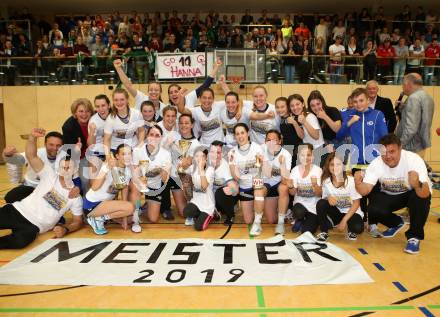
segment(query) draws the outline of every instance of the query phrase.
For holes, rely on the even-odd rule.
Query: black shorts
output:
[[[181,190],[181,188],[171,176],[168,180],[167,186],[169,189],[170,190]]]
[[[248,189],[244,189],[240,188],[239,191],[239,200],[242,201],[253,201],[254,199],[254,189],[252,188]]]
[[[278,192],[278,188],[280,184],[281,183],[278,183],[272,186],[270,184],[266,183],[263,185],[266,187],[267,191],[266,197],[269,198],[277,197],[279,196]]]

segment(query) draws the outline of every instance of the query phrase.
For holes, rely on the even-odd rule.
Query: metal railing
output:
[[[420,57],[392,58],[353,56],[333,57],[329,55],[307,55],[265,54],[266,76],[265,81],[277,83],[327,83],[331,84],[362,83],[370,79],[375,79],[384,84],[400,84],[404,74],[410,72],[418,72],[423,78],[425,85],[440,85],[440,59]],[[46,85],[69,84],[118,84],[119,79],[113,68],[113,59],[123,57],[125,71],[133,82],[144,83],[156,80],[155,73],[155,58],[152,54],[114,56],[92,56],[81,54],[70,57],[0,57],[0,85]],[[187,78],[181,81],[195,81]],[[204,79],[199,77],[199,81]]]

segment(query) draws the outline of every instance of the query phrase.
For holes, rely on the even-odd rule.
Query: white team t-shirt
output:
[[[63,216],[66,211],[70,210],[73,215],[80,216],[83,214],[82,207],[82,200],[80,196],[69,200],[68,196],[70,190],[62,187],[58,176],[52,168],[48,164],[44,164],[43,169],[37,174],[40,179],[39,184],[31,194],[23,200],[13,203],[13,205],[26,219],[39,228],[41,234],[52,229],[58,222],[61,216]]]
[[[103,155],[105,153],[103,143],[104,129],[106,121],[106,120],[102,119],[98,113],[95,113],[90,119],[88,125],[88,130],[90,135],[91,131],[91,126],[93,123],[96,127],[95,132],[95,144],[92,145],[88,148],[88,152],[94,152],[99,153]]]
[[[311,113],[307,114],[307,115],[305,120],[313,127],[311,128],[318,129],[319,131],[319,137],[317,140],[311,137],[309,133],[305,127],[303,125],[302,127],[304,131],[304,135],[303,142],[312,144],[314,149],[318,148],[324,144],[324,140],[321,128],[319,124],[319,122],[317,118],[314,114]]]
[[[141,106],[142,102],[151,100],[150,99],[149,96],[145,94],[139,90],[138,89],[135,98],[135,110],[136,108],[139,112],[141,110]],[[159,109],[158,114],[160,114],[163,118],[163,110],[167,105],[161,101],[159,103]]]
[[[193,190],[193,196],[191,200],[191,203],[195,204],[201,211],[206,213],[210,215],[213,215],[215,207],[215,201],[213,189],[214,177],[214,168],[210,166],[206,169],[205,174],[208,182],[208,186],[206,190],[202,190],[200,185],[201,183],[200,179],[200,175],[197,167],[196,169],[193,164],[190,169],[191,169],[192,179],[194,185]]]
[[[229,181],[233,180],[233,178],[230,171],[229,165],[226,160],[222,157],[220,164],[214,171],[214,181],[213,188],[214,192],[219,188],[225,186],[226,186]]]
[[[329,47],[329,52],[337,55],[330,58],[334,61],[342,61],[341,55],[343,54],[341,53],[345,53],[345,48],[343,45],[339,45],[333,44]]]
[[[117,191],[113,185],[113,179],[112,174],[110,169],[106,175],[103,183],[99,189],[95,190],[94,191],[91,187],[88,191],[85,196],[86,199],[91,202],[99,202],[112,200],[116,197]],[[125,183],[128,184],[131,179],[131,171],[127,166],[122,172],[118,167],[118,173],[123,172],[125,176]],[[101,172],[105,165],[102,165],[100,172]]]
[[[275,156],[269,152],[266,144],[261,145],[264,157],[264,161],[268,163],[271,167],[271,177],[264,177],[264,183],[269,184],[271,187],[281,182],[281,165],[279,161],[280,156],[284,156],[285,161],[284,164],[286,171],[290,171],[292,160],[292,156],[286,149],[282,148],[280,150]],[[289,175],[285,175],[285,178],[289,178]]]
[[[336,188],[329,177],[322,184],[322,198],[325,199],[331,196],[335,197],[337,201],[336,207],[338,208],[341,213],[347,213],[352,206],[352,202],[357,199],[361,199],[362,197],[357,191],[355,187],[354,178],[351,176],[347,176],[347,181],[344,185]],[[355,213],[359,214],[363,218],[364,214],[359,206]]]
[[[212,110],[208,113],[202,110],[201,106],[192,108],[188,108],[191,112],[195,122],[196,126],[198,126],[200,130],[200,144],[210,145],[214,141],[224,141],[224,136],[220,114],[224,109],[225,105],[220,102],[214,102],[212,106]]]
[[[289,177],[293,180],[293,184],[297,191],[294,197],[294,203],[301,203],[310,213],[316,214],[316,205],[320,197],[317,197],[314,192],[311,179],[313,177],[317,177],[317,184],[320,185],[320,180],[322,172],[321,168],[313,164],[307,176],[302,177],[300,169],[301,166],[297,166],[293,168]]]
[[[233,154],[233,158],[232,163],[236,165],[240,176],[239,183],[239,187],[242,189],[252,189],[253,179],[257,174],[259,170],[255,167],[256,159],[256,155],[264,155],[261,146],[256,143],[251,142],[249,147],[246,151],[240,150],[238,146],[236,146],[231,150]]]
[[[422,158],[418,155],[412,152],[401,149],[401,156],[398,165],[393,168],[390,167],[384,163],[381,156],[374,159],[366,169],[363,182],[374,185],[379,181],[381,187],[381,191],[390,195],[396,195],[404,193],[412,189],[408,182],[408,174],[410,171],[414,171],[418,173],[420,182],[428,182],[431,193],[432,193],[432,185],[427,172],[426,166]]]
[[[242,110],[241,116],[238,121],[234,115],[232,118],[228,115],[228,111],[226,107],[226,105],[224,101],[220,101],[219,104],[222,108],[220,114],[220,119],[225,129],[226,133],[224,140],[225,143],[228,148],[231,148],[237,145],[233,132],[233,130],[234,126],[238,123],[244,123],[249,126],[249,116],[248,118],[249,113],[247,112],[243,112]]]
[[[135,109],[131,108],[130,110],[129,117],[127,123],[123,122],[118,115],[110,115],[106,120],[104,128],[104,133],[108,134],[112,134],[111,143],[111,149],[115,150],[120,144],[127,144],[132,147],[136,145],[138,141],[136,134],[138,128],[143,127],[144,123],[143,117],[139,111]]]
[[[20,154],[24,157],[25,163],[27,166],[26,172],[24,176],[24,185],[33,187],[37,187],[40,181],[40,177],[38,175],[31,167],[28,163],[24,152]],[[51,169],[55,171],[55,165],[56,159],[49,159],[47,155],[46,147],[42,147],[37,149],[37,155],[43,162],[46,167],[46,165],[50,167],[51,167]]]
[[[272,129],[279,129],[279,117],[276,115],[275,117],[270,119],[260,120],[249,120],[250,137],[252,142],[255,142],[259,144],[263,144],[265,140],[266,132]],[[252,101],[243,101],[243,112],[246,117],[250,117],[250,115],[253,111],[254,105]],[[262,113],[266,113],[272,111],[275,115],[276,113],[274,104],[267,104],[266,110],[258,112]]]
[[[172,162],[170,152],[160,146],[158,153],[148,153],[145,143],[142,147],[136,147],[133,151],[133,165],[139,165],[140,161],[148,161],[148,166],[146,174],[148,188],[153,189],[158,189],[162,186],[161,171],[164,170],[170,171]]]

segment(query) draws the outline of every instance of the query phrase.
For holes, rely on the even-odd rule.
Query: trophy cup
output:
[[[178,145],[179,155],[180,155],[179,159],[184,158],[188,157],[187,156],[188,151],[192,143],[191,141],[187,140],[182,140],[182,139],[178,141]],[[178,172],[180,173],[184,173],[184,169],[181,167],[179,167]]]
[[[259,157],[257,155],[256,157],[255,168],[257,168],[257,173],[253,178],[253,188],[256,189],[261,189],[264,187],[264,183],[262,175],[262,163]]]
[[[180,178],[182,185],[182,189],[185,197],[187,201],[190,201],[193,195],[192,193],[193,187],[192,176],[189,174],[185,173],[185,170],[181,165],[177,170],[179,178]],[[178,140],[178,145],[179,159],[188,157],[187,156],[187,154],[192,142],[188,140]]]
[[[145,181],[147,180],[146,173],[147,175],[148,167],[150,162],[147,160],[140,160],[139,163],[140,170],[142,175],[141,174],[141,179]],[[148,187],[144,186],[146,187],[140,189],[140,192],[144,193],[144,194],[148,192],[149,191]]]

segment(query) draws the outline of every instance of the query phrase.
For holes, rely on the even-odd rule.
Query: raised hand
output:
[[[16,146],[6,146],[3,151],[3,155],[7,157],[13,156],[13,155],[17,153],[17,151],[15,147]]]
[[[34,128],[32,129],[30,134],[35,138],[44,137],[46,133],[46,131],[42,128]]]
[[[120,68],[122,67],[122,63],[121,59],[117,59],[113,61],[113,64],[115,68]]]

